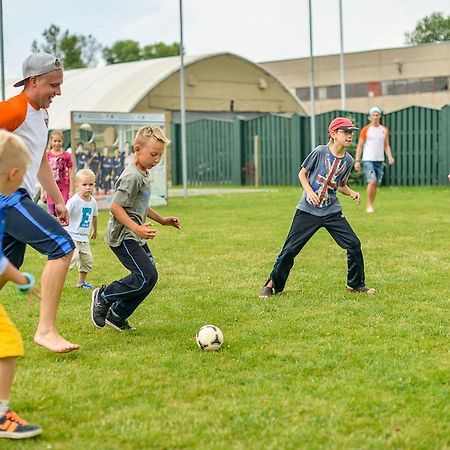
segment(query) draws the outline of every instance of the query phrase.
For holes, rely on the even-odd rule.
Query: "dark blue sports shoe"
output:
[[[102,301],[101,294],[105,290],[106,285],[101,286],[100,288],[96,288],[92,291],[91,314],[91,318],[93,323],[95,327],[99,328],[103,328],[105,325],[105,319],[108,312],[111,306]]]

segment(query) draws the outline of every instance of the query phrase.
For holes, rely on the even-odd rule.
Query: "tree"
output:
[[[450,41],[450,15],[446,17],[440,12],[434,12],[429,16],[425,17],[418,22],[415,29],[410,33],[405,33],[405,39],[407,44],[412,44],[414,45],[428,43],[443,41]]]
[[[123,40],[121,41],[117,41],[110,47],[105,47],[103,50],[103,55],[107,64],[111,64],[134,61],[141,60],[153,59],[162,57],[175,56],[180,54],[180,44],[176,42],[172,44],[166,44],[162,42],[158,42],[154,44],[146,45],[142,49],[137,41],[129,40]]]
[[[136,61],[141,59],[141,53],[139,44],[137,41],[129,40],[124,40],[120,41],[116,41],[110,48],[106,47],[103,50],[103,55],[105,59],[107,64],[111,64],[127,62]]]
[[[157,42],[157,43],[144,46],[142,50],[142,59],[151,59],[163,57],[175,56],[180,55],[180,44],[177,42],[168,45],[162,42]]]
[[[57,25],[51,24],[49,28],[45,30],[42,34],[44,38],[45,42],[39,43],[35,39],[32,44],[32,51],[35,52],[43,51],[54,55],[62,60],[65,68],[70,69],[95,66],[98,62],[97,56],[102,47],[90,33],[87,37],[83,35],[71,34],[68,29],[61,34],[61,29]]]

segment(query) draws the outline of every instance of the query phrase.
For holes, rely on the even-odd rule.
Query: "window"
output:
[[[393,95],[394,93],[394,82],[392,81],[384,81],[381,83],[382,89],[382,95],[384,96],[389,95]]]
[[[421,83],[420,79],[412,79],[407,81],[407,87],[408,93],[412,94],[413,93],[419,93],[421,90]]]
[[[432,78],[427,78],[420,81],[422,81],[421,92],[433,92],[434,90],[434,79]]]
[[[449,86],[449,81],[448,77],[438,77],[436,78],[435,79],[435,91],[444,91],[449,89],[448,84]]]
[[[298,98],[302,101],[309,101],[310,99],[310,89],[308,88],[297,88],[296,90],[296,94]]]
[[[397,95],[403,95],[408,93],[407,86],[407,81],[405,80],[396,80],[394,86],[394,94]]]
[[[367,83],[358,83],[354,84],[350,84],[346,85],[346,95],[349,97],[365,97],[369,94],[368,93]]]
[[[329,86],[325,89],[327,90],[326,94],[326,98],[331,99],[341,98],[341,87],[338,85],[334,85],[336,86]]]

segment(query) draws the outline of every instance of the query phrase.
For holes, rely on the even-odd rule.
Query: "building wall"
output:
[[[344,54],[345,80],[348,89],[365,89],[365,95],[354,97],[347,95],[347,109],[364,112],[374,105],[381,106],[387,112],[404,108],[413,105],[436,108],[440,108],[450,103],[450,42],[407,47]],[[316,112],[324,112],[341,108],[340,89],[340,55],[315,56]],[[271,72],[302,98],[302,93],[307,95],[307,99],[303,98],[303,105],[310,110],[309,93],[305,92],[309,87],[309,57],[300,59],[265,62],[260,64]],[[392,90],[400,92],[393,95],[383,95]],[[418,89],[433,90],[432,92],[417,92]],[[332,92],[336,98],[328,98]],[[440,90],[446,85],[446,89]]]

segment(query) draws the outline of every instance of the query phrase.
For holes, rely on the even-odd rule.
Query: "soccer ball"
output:
[[[224,340],[222,331],[217,326],[213,325],[204,325],[199,330],[196,335],[196,341],[199,348],[205,351],[215,351],[219,350],[222,345]]]

